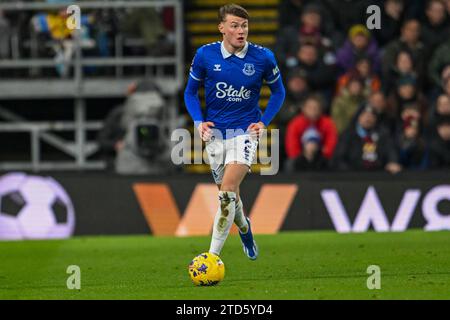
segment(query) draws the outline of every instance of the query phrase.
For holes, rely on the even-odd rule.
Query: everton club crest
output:
[[[253,64],[247,63],[244,64],[243,73],[248,76],[252,76],[255,72],[255,68]]]

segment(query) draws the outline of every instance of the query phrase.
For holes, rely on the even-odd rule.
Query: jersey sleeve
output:
[[[264,74],[264,79],[268,85],[276,82],[280,77],[280,71],[277,64],[275,57],[272,51],[266,48],[266,64]]]
[[[204,63],[204,59],[203,55],[204,55],[203,51],[203,47],[202,47],[197,50],[196,54],[193,59],[190,70],[190,77],[197,81],[203,81],[205,78],[206,73],[206,69]]]

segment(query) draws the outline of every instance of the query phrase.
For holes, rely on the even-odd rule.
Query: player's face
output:
[[[226,41],[230,45],[235,48],[240,48],[244,47],[248,36],[248,20],[243,18],[231,15],[226,15],[225,20],[219,24],[219,30],[223,35],[225,43]]]

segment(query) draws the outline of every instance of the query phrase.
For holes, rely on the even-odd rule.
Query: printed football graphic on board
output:
[[[41,239],[54,239],[70,237],[73,233],[75,225],[75,216],[73,204],[69,196],[62,186],[53,178],[27,175],[23,173],[10,173],[0,177],[0,240]]]

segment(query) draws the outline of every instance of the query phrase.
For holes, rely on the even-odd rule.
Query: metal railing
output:
[[[136,56],[126,57],[121,54],[121,50],[116,50],[118,55],[106,58],[84,57],[80,42],[80,32],[74,29],[73,38],[75,49],[73,59],[67,62],[73,69],[73,77],[69,79],[44,79],[40,80],[16,79],[0,79],[0,99],[47,99],[64,97],[73,98],[74,121],[32,122],[20,117],[12,111],[0,107],[0,117],[9,122],[0,124],[0,133],[13,132],[29,132],[31,141],[31,160],[27,162],[0,162],[0,170],[66,170],[101,169],[105,167],[105,163],[101,161],[89,161],[88,157],[98,150],[97,142],[87,142],[87,130],[99,130],[102,126],[102,122],[89,122],[86,118],[86,98],[95,96],[96,90],[89,90],[89,82],[84,73],[84,67],[89,66],[103,66],[115,67],[115,77],[95,79],[97,87],[103,84],[102,97],[108,93],[108,88],[116,88],[109,93],[113,96],[126,93],[126,88],[123,76],[123,66],[137,66],[154,67],[156,71],[150,76],[160,83],[163,93],[169,101],[164,118],[168,121],[168,129],[174,129],[176,125],[178,116],[177,111],[178,93],[182,86],[184,80],[183,39],[183,15],[181,0],[149,1],[74,1],[70,3],[23,2],[5,3],[0,3],[0,10],[5,12],[26,10],[30,11],[42,11],[54,9],[62,9],[75,3],[82,10],[109,9],[174,7],[175,17],[175,39],[174,56],[150,57],[144,56],[140,57]],[[0,71],[7,69],[26,69],[50,67],[56,67],[56,59],[38,58],[25,59],[20,58],[16,48],[19,40],[15,37],[11,37],[13,59],[0,60]],[[75,161],[63,162],[42,162],[40,143],[42,141],[73,157]],[[75,141],[67,141],[50,131],[71,131],[75,133]],[[57,92],[47,89],[50,84],[63,88],[62,92]],[[174,74],[165,74],[163,66],[172,66]],[[122,39],[117,35],[115,41],[115,48]],[[49,95],[42,94],[48,90]]]

